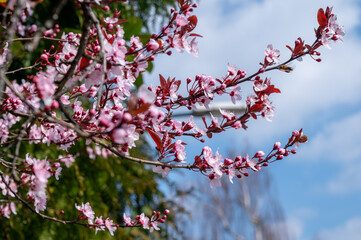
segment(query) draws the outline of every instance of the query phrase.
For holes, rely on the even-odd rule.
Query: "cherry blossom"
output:
[[[266,60],[267,60],[269,64],[275,63],[279,63],[280,62],[279,58],[280,54],[280,51],[277,49],[273,49],[273,48],[272,44],[269,44],[265,50]]]
[[[178,1],[179,11],[171,9],[168,23],[158,32],[145,39],[135,35],[126,40],[123,24],[127,19],[120,19],[120,12],[116,9],[111,15],[109,6],[102,7],[102,1],[77,1],[85,13],[84,22],[90,26],[78,34],[64,31],[58,40],[59,26],[44,30],[43,38],[34,38],[39,26],[27,23],[37,2],[27,0],[13,29],[17,38],[25,37],[55,42],[49,49],[44,49],[32,67],[33,74],[23,79],[8,80],[8,68],[14,58],[13,54],[9,54],[11,42],[6,42],[1,45],[0,62],[5,85],[0,102],[0,143],[4,153],[1,158],[0,185],[1,192],[9,201],[0,206],[0,214],[7,218],[16,213],[15,202],[24,204],[43,217],[48,199],[47,189],[51,176],[59,181],[76,162],[77,154],[72,155],[67,152],[72,147],[77,147],[80,141],[85,142],[89,159],[114,155],[125,161],[151,165],[153,172],[161,174],[165,178],[174,168],[183,168],[201,173],[209,179],[210,187],[221,187],[221,177],[227,177],[232,184],[235,178],[247,177],[251,171],[259,171],[270,163],[283,160],[297,152],[295,148],[308,140],[302,129],[294,131],[286,144],[275,142],[268,152],[261,150],[253,154],[228,158],[206,145],[200,151],[199,155],[190,156],[188,143],[190,137],[203,143],[215,134],[232,129],[247,129],[248,123],[262,117],[270,122],[276,110],[272,102],[273,93],[282,93],[268,77],[263,75],[272,70],[291,72],[289,63],[308,55],[317,62],[321,61],[319,47],[330,48],[331,42],[342,42],[345,31],[337,22],[337,16],[332,13],[332,8],[320,9],[317,15],[318,25],[314,43],[308,45],[300,36],[294,43],[294,47],[286,46],[291,52],[287,61],[281,62],[280,51],[269,44],[264,51],[265,56],[258,71],[247,75],[245,70],[237,69],[235,65],[228,63],[223,76],[218,77],[202,74],[184,79],[159,75],[158,85],[149,87],[144,84],[137,88],[138,79],[160,54],[171,55],[174,50],[198,56],[198,40],[201,36],[194,31],[198,21],[192,10],[198,6],[185,0]],[[78,218],[74,220],[61,220],[54,217],[46,217],[59,222],[84,225],[99,231],[108,230],[111,236],[119,227],[141,227],[150,231],[159,230],[170,211],[159,212],[153,211],[151,215],[140,214],[132,218],[123,213],[123,226],[106,216],[96,216],[89,202],[74,206],[78,211]],[[241,114],[219,108],[221,116],[216,117],[209,113],[211,119],[204,117],[197,126],[193,116],[184,121],[175,119],[174,112],[191,110],[203,105],[208,109],[213,100],[225,94],[235,104],[242,100],[241,84],[253,88],[253,93],[245,97],[246,109]],[[59,150],[53,159],[38,159],[31,153],[23,153],[24,142],[46,146],[53,146]],[[129,150],[137,146],[147,134],[157,153],[157,158],[151,160],[134,157]],[[12,14],[16,1],[9,1],[7,7]],[[99,10],[104,9],[103,18],[98,17]]]

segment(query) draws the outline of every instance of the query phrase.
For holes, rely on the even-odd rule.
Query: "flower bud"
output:
[[[276,150],[280,148],[281,147],[281,143],[280,142],[276,142],[274,145],[273,150]]]

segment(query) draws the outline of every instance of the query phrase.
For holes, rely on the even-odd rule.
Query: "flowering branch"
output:
[[[282,148],[280,142],[276,142],[268,154],[258,150],[254,155],[238,156],[233,159],[223,157],[218,151],[214,154],[212,149],[206,145],[192,160],[187,162],[186,143],[179,137],[188,136],[204,142],[213,135],[233,128],[246,130],[248,121],[262,117],[271,121],[275,108],[270,100],[272,94],[281,92],[268,78],[262,79],[260,75],[273,70],[292,71],[288,64],[307,55],[320,62],[318,49],[322,46],[329,48],[329,41],[341,41],[345,33],[329,7],[318,11],[318,27],[315,31],[316,39],[312,45],[305,44],[301,38],[296,39],[294,47],[286,46],[292,52],[288,60],[280,62],[280,51],[269,44],[265,50],[265,56],[257,72],[247,76],[246,72],[229,63],[227,73],[221,79],[200,74],[183,82],[188,92],[185,97],[178,93],[183,81],[159,76],[159,85],[154,87],[140,86],[137,90],[134,86],[137,79],[160,54],[172,55],[172,51],[185,52],[198,56],[197,38],[201,36],[193,32],[198,21],[193,12],[197,5],[185,0],[179,0],[179,12],[172,8],[169,21],[159,33],[153,35],[143,43],[138,36],[133,36],[128,40],[124,39],[123,23],[128,20],[120,19],[120,12],[115,10],[112,17],[99,18],[93,8],[116,1],[76,1],[84,16],[81,35],[65,31],[61,37],[56,36],[59,31],[58,24],[51,29],[57,19],[55,15],[44,25],[49,29],[23,26],[32,12],[31,1],[17,1],[16,7],[9,6],[11,16],[7,26],[7,40],[3,42],[0,58],[1,95],[0,100],[0,116],[1,178],[0,187],[4,196],[8,195],[24,205],[42,218],[65,224],[77,224],[100,231],[107,229],[112,235],[118,227],[140,227],[151,230],[159,230],[158,225],[166,220],[169,211],[154,212],[148,218],[143,213],[132,219],[123,214],[124,225],[116,224],[108,218],[96,217],[89,203],[78,205],[78,218],[71,221],[45,215],[39,212],[46,210],[48,181],[53,175],[58,181],[64,163],[68,168],[75,160],[75,156],[68,154],[53,161],[33,158],[28,152],[24,157],[21,153],[22,143],[55,145],[60,151],[66,151],[83,139],[90,159],[98,155],[105,157],[113,155],[129,161],[153,166],[153,171],[166,177],[172,169],[183,168],[199,172],[209,178],[211,187],[221,185],[220,178],[225,174],[233,184],[233,177],[249,176],[248,170],[257,171],[271,163],[293,154],[300,143],[305,143],[307,139],[302,130],[293,132],[287,143]],[[173,117],[173,111],[182,108],[193,109],[199,106],[207,107],[217,95],[229,95],[231,101],[235,104],[242,99],[240,84],[252,82],[254,94],[246,96],[246,111],[238,115],[232,112],[220,109],[221,117],[211,116],[210,121],[202,117],[204,128],[197,125],[192,116],[186,121],[181,122]],[[56,41],[57,45],[43,52],[37,61],[30,66],[8,71],[12,59],[11,44],[15,41],[31,41],[23,48],[31,53],[42,40]],[[136,146],[140,135],[148,134],[155,143],[158,157],[155,161],[131,156],[129,150]],[[7,77],[20,71],[31,69],[35,72],[21,82],[16,80],[10,81]],[[0,213],[9,218],[11,211],[16,215],[14,200],[0,206]],[[58,14],[67,1],[62,0],[54,12]],[[25,190],[28,196],[26,200],[17,191],[18,187]],[[106,12],[110,10],[108,6],[100,8]],[[24,37],[24,27],[30,37]],[[26,16],[19,24],[19,16]]]

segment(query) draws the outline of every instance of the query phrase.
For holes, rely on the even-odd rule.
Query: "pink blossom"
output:
[[[6,58],[8,51],[8,43],[6,42],[4,47],[1,52],[0,59],[0,65],[4,64],[5,60],[6,62]]]
[[[123,222],[127,225],[125,226],[131,226],[133,223],[131,218],[129,217],[124,213],[123,214],[123,220],[124,218]]]
[[[246,163],[253,171],[258,171],[260,170],[260,166],[256,164],[259,162],[255,159],[250,159],[248,155],[245,157]],[[263,157],[265,155],[263,151],[260,151],[256,153],[255,158]]]
[[[165,178],[171,170],[172,169],[167,167],[161,166],[155,166],[157,167],[153,167],[152,171],[156,173],[161,173],[163,178]]]
[[[183,16],[181,14],[177,14],[176,18],[176,22],[177,26],[181,26],[180,27],[187,25],[189,21]]]
[[[30,197],[34,199],[34,203],[35,209],[38,213],[40,209],[43,212],[46,208],[46,204],[47,198],[46,189],[48,181],[48,177],[49,179],[51,177],[50,166],[49,162],[46,160],[29,159],[26,161],[28,162],[32,162],[31,167],[33,172],[33,176],[31,177],[31,181],[30,188],[28,194]]]
[[[72,163],[75,162],[74,156],[70,155],[72,154],[68,154],[65,156],[59,155],[59,158],[60,162],[64,163],[66,166],[67,167],[69,168]]]
[[[204,158],[208,164],[216,174],[220,177],[223,175],[221,168],[223,164],[222,162],[223,160],[222,154],[221,156],[218,152],[218,150],[213,158],[212,154],[213,155],[212,151],[210,147],[207,146],[203,148],[203,154]]]
[[[42,136],[41,128],[34,124],[34,125],[31,126],[29,134],[29,139],[35,139],[30,141],[29,142],[29,143],[33,143],[37,144],[41,142]]]
[[[146,86],[147,85],[142,84],[144,85],[141,85],[138,91],[138,95],[139,99],[143,100],[143,102],[148,103],[153,103],[155,98],[155,94],[149,90],[148,89]]]
[[[103,19],[101,19],[101,20],[106,23],[109,24],[114,24],[118,22],[120,20],[116,18],[107,17]]]
[[[95,234],[97,234],[97,231],[104,231],[105,229],[104,221],[103,220],[101,215],[100,217],[96,217],[95,222],[94,220],[94,224],[96,224],[97,225],[95,229]]]
[[[56,180],[59,180],[59,177],[61,173],[62,169],[61,167],[60,167],[56,169],[55,176]]]
[[[326,48],[331,49],[330,44],[326,31],[323,31],[321,36],[321,40],[322,46],[323,44]]]
[[[139,214],[139,222],[142,226],[144,229],[149,229],[149,223],[150,221],[148,217],[147,218],[143,212],[140,216]]]
[[[213,98],[213,92],[215,88],[215,81],[211,76],[201,75],[199,78],[199,84],[202,89],[203,89],[205,96],[209,98]]]
[[[114,231],[118,228],[114,225],[113,220],[110,220],[108,217],[105,221],[105,226],[109,231],[112,236],[114,235]]]
[[[227,120],[231,120],[235,119],[235,117],[234,113],[226,110],[221,110],[223,109],[219,108],[220,113],[222,114],[223,118],[226,118]]]
[[[241,100],[242,98],[240,92],[240,86],[238,85],[234,87],[229,88],[232,90],[229,94],[231,97],[232,103],[235,104],[236,104],[237,99],[238,100]]]
[[[6,141],[8,137],[9,131],[3,119],[0,119],[0,135],[1,143],[7,142]]]
[[[209,174],[210,183],[210,187],[213,188],[214,186],[219,187],[221,187],[221,184],[220,179],[222,175],[219,175],[213,172],[214,173]]]
[[[147,45],[147,51],[153,51],[157,50],[160,46],[158,42],[153,39],[150,39]]]
[[[273,49],[273,48],[272,44],[269,44],[265,50],[266,59],[268,62],[269,63],[279,63],[280,59],[279,61],[280,51],[277,49]]]
[[[229,177],[229,181],[233,184],[233,178],[236,177],[236,171],[234,167],[229,167],[227,171],[228,177]]]
[[[13,179],[9,179],[11,178],[7,175],[6,175],[2,178],[0,178],[0,189],[2,190],[2,194],[5,196],[8,195],[12,197],[16,197],[15,196],[12,192],[17,193],[17,186]],[[8,184],[9,188],[7,186]],[[3,180],[4,178],[4,182]]]
[[[75,204],[75,206],[78,210],[80,214],[81,212],[84,216],[86,220],[87,219],[90,224],[92,224],[94,219],[94,216],[95,214],[90,205],[88,201],[86,204],[82,203],[81,206],[77,206],[77,204]]]
[[[182,163],[186,162],[183,160],[186,159],[186,154],[184,145],[183,145],[181,140],[177,140],[175,143],[174,148],[176,152],[175,155],[178,162],[182,162]]]
[[[228,63],[227,66],[229,75],[234,76],[237,74],[237,70],[235,65],[233,64]]]
[[[10,219],[10,215],[11,213],[9,205],[9,203],[6,203],[5,207],[4,208],[1,204],[0,207],[0,211],[3,216],[9,219]]]
[[[153,232],[153,230],[159,231],[160,229],[158,226],[159,222],[155,221],[153,221],[149,224],[150,228],[150,232]]]
[[[198,57],[198,44],[196,40],[196,38],[193,38],[190,42],[186,41],[183,42],[184,50],[185,48],[186,52],[191,54],[195,57]]]
[[[134,37],[133,35],[130,39],[131,44],[134,48],[134,50],[137,50],[142,48],[143,46],[142,42],[141,42],[139,37]]]
[[[56,84],[55,86],[54,82],[56,79],[57,72],[55,68],[50,66],[48,66],[46,72],[42,71],[37,74],[33,81],[35,82],[37,90],[39,91],[39,96],[44,102],[45,106],[50,106],[52,102],[52,98],[54,94],[56,89]]]
[[[118,144],[128,144],[129,148],[135,147],[135,141],[139,139],[139,134],[135,131],[136,127],[135,125],[129,124],[123,124],[121,128],[118,128],[113,131],[112,130],[111,136],[114,142]]]

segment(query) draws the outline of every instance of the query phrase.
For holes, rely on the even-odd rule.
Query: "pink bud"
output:
[[[44,53],[43,53],[40,58],[42,58],[40,59],[46,62],[48,62],[48,55]]]
[[[234,161],[230,159],[226,158],[224,160],[224,164],[226,165],[230,165],[234,163]]]
[[[280,142],[276,142],[274,145],[273,150],[276,150],[280,148],[281,147],[281,143]]]
[[[256,158],[260,158],[265,156],[265,153],[263,151],[259,151],[253,156]]]
[[[284,155],[286,151],[284,148],[280,148],[279,150],[278,148],[277,154],[282,155]]]
[[[127,113],[124,113],[123,117],[123,121],[127,123],[131,121],[132,119],[132,115],[131,114],[126,112]]]
[[[292,136],[296,137],[299,136],[299,131],[296,130],[292,132]]]
[[[58,109],[59,108],[59,104],[58,101],[54,100],[53,101],[51,105],[51,109]]]

